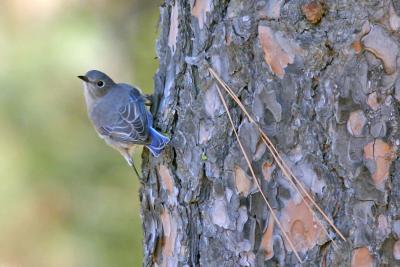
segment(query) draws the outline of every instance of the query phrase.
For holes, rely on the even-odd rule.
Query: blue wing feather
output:
[[[137,89],[133,89],[129,94],[129,99],[128,104],[123,106],[119,111],[119,116],[117,121],[112,125],[107,125],[103,126],[98,129],[100,134],[107,136],[113,140],[118,142],[136,144],[147,144],[149,137],[149,126],[151,126],[151,120],[149,124],[149,116],[148,111],[145,106],[143,98],[140,93]]]

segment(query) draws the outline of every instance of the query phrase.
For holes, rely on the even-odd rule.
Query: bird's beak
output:
[[[85,75],[81,75],[76,77],[78,77],[78,78],[86,82],[90,82],[89,81],[88,77],[84,76]]]

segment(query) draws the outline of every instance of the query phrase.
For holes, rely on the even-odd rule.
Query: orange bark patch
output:
[[[371,27],[368,21],[366,21],[363,25],[361,31],[361,32],[356,35],[355,40],[351,45],[354,50],[357,54],[361,52],[363,48],[363,45],[361,41],[361,38],[365,35],[370,31]]]
[[[362,40],[364,46],[366,50],[374,54],[378,58],[382,61],[384,69],[387,74],[393,74],[396,70],[397,65],[396,61],[398,52],[398,48],[397,44],[385,31],[382,27],[376,25],[372,29]]]
[[[259,25],[258,30],[259,38],[264,54],[264,58],[266,62],[269,66],[272,72],[273,72],[282,79],[285,73],[284,69],[290,64],[294,63],[295,54],[302,51],[296,44],[284,37],[280,34],[274,33],[269,27],[265,26]]]
[[[174,189],[174,181],[169,169],[165,165],[161,165],[158,167],[158,171],[160,178],[161,176],[161,183],[163,188],[167,190],[168,194],[170,195],[173,193]]]
[[[249,177],[239,166],[235,166],[235,183],[237,191],[239,194],[243,194],[246,198],[249,193],[253,185],[253,183]]]
[[[266,260],[270,259],[274,256],[273,245],[273,234],[274,224],[274,220],[271,215],[270,217],[268,226],[266,230],[263,234],[263,236],[260,245],[260,250],[264,251],[265,259]]]
[[[352,45],[351,45],[355,52],[358,54],[361,52],[363,47],[362,48],[362,44],[360,40],[357,40],[353,42]]]
[[[378,102],[378,97],[376,92],[374,92],[369,95],[368,94],[367,103],[370,107],[372,109],[375,111],[378,110],[378,109],[380,105],[379,100]]]
[[[305,200],[296,205],[294,201],[290,200],[287,204],[282,212],[281,216],[281,220],[283,229],[288,235],[290,239],[293,243],[295,247],[296,251],[305,253],[308,250],[313,248],[323,236],[323,230],[320,224],[316,221],[314,221],[313,215],[304,202]],[[285,240],[286,248],[290,251],[292,250],[288,243],[286,239]]]
[[[178,1],[175,1],[175,5],[173,6],[171,10],[170,25],[168,40],[168,45],[171,49],[173,53],[175,52],[177,39],[178,33],[178,23],[179,25],[178,16]]]
[[[376,187],[383,189],[384,182],[385,182],[389,175],[389,170],[391,163],[394,158],[394,152],[392,148],[386,143],[380,139],[376,139],[364,147],[364,157],[368,160],[372,160],[375,164],[375,170],[372,174],[372,178]]]
[[[170,213],[167,209],[163,209],[162,213],[161,214],[161,219],[163,227],[163,241],[162,245],[163,265],[161,266],[168,266],[168,259],[174,254],[176,238],[177,236],[177,226],[176,222],[173,218]]]
[[[362,134],[363,129],[367,121],[367,120],[362,110],[359,110],[351,112],[347,123],[347,128],[350,134],[356,137],[360,137]]]
[[[358,248],[354,250],[353,251],[352,259],[351,263],[351,267],[373,267],[374,265],[374,260],[368,249],[369,248],[363,247],[362,248]]]
[[[202,29],[206,20],[206,14],[211,11],[211,7],[212,1],[210,0],[196,0],[194,6],[193,6],[191,14],[198,19],[199,27],[201,29]]]
[[[318,23],[321,19],[324,13],[324,8],[320,2],[318,1],[311,1],[301,7],[303,13],[306,17],[308,21],[314,24]]]
[[[271,180],[271,176],[273,172],[275,169],[275,165],[269,162],[265,162],[262,167],[262,172],[265,180],[269,182]]]

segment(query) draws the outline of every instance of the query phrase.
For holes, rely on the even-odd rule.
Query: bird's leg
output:
[[[152,94],[145,94],[143,95],[144,97],[145,102],[144,100],[144,102],[146,106],[152,106],[153,102],[153,98]]]
[[[133,159],[132,158],[131,164],[130,164],[137,176],[139,180],[142,180],[141,176],[140,176],[138,171],[135,166]]]
[[[154,93],[152,94],[145,94],[144,97],[145,101],[145,105],[150,106],[150,111],[152,114],[154,118],[156,114],[158,109],[160,97],[159,98],[159,94]]]
[[[142,180],[142,178],[137,169],[134,163],[134,161],[128,149],[118,149],[123,157],[124,157],[127,162],[132,168],[137,176],[139,180]]]

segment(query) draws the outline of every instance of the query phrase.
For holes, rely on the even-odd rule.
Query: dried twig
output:
[[[346,240],[342,233],[338,230],[331,220],[323,211],[314,200],[308,192],[304,187],[298,178],[294,175],[290,169],[284,161],[271,141],[268,137],[246,110],[246,109],[239,99],[235,94],[231,88],[224,82],[212,68],[209,68],[209,70],[212,75],[224,89],[234,100],[239,106],[248,118],[250,122],[254,124],[257,128],[261,136],[263,141],[271,153],[274,159],[284,174],[288,179],[297,191],[302,197],[306,196],[321,214],[325,219],[332,227],[339,236],[345,241]],[[336,247],[336,244],[329,235],[326,229],[322,225],[322,224],[317,217],[318,222],[322,227],[327,235],[333,242]],[[312,209],[306,200],[305,203],[314,215],[314,213]]]
[[[244,156],[249,168],[253,178],[264,200],[268,207],[273,218],[274,219],[281,230],[284,236],[287,240],[294,253],[299,261],[299,262],[303,262],[302,261],[294,246],[294,245],[287,234],[284,230],[276,215],[262,190],[261,186],[257,178],[253,169],[250,161],[246,152],[245,151],[238,134],[234,124],[230,113],[225,100],[218,85],[217,86],[218,92],[221,100],[227,113],[229,120],[231,124],[237,140],[241,150]]]

